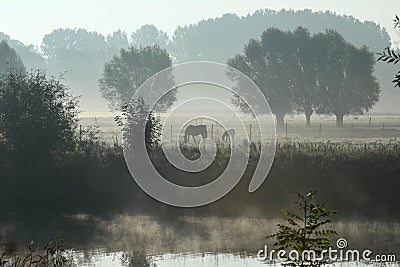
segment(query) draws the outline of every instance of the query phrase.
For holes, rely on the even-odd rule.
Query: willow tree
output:
[[[295,47],[293,52],[295,57],[295,68],[292,74],[294,79],[295,88],[296,108],[299,111],[305,113],[307,127],[311,127],[311,117],[319,103],[317,72],[316,60],[314,51],[318,48],[308,29],[299,26],[293,33],[293,43]]]
[[[258,86],[263,93],[267,100],[273,113],[275,114],[278,126],[283,126],[284,122],[284,116],[288,113],[294,111],[295,101],[293,72],[295,68],[296,62],[294,55],[293,34],[290,32],[285,32],[276,28],[270,28],[262,33],[260,41],[252,38],[245,47],[243,55],[238,55],[228,60],[228,65],[241,71],[251,78]]]
[[[370,110],[376,103],[379,99],[380,87],[373,73],[375,62],[374,56],[367,47],[357,48],[349,43],[337,32],[333,30],[327,30],[326,33],[322,33],[318,34],[314,37],[317,43],[318,49],[315,50],[316,58],[318,82],[319,105],[316,112],[324,114],[334,114],[336,117],[336,123],[337,127],[343,127],[343,116],[351,114],[362,114]]]

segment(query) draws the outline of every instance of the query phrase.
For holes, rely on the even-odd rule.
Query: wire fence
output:
[[[368,120],[348,122],[341,128],[337,128],[334,124],[326,122],[324,123],[315,123],[309,128],[297,121],[289,121],[282,126],[277,128],[278,141],[293,141],[310,138],[315,139],[363,139],[367,138],[378,139],[393,139],[400,138],[400,120],[394,120],[393,122],[381,121],[373,121],[370,116]],[[205,119],[200,118],[190,122],[194,125],[205,125],[207,129],[207,137],[217,143],[226,142],[227,140],[222,140],[222,136],[227,129],[235,129],[234,143],[253,142],[261,141],[261,135],[260,130],[257,124],[244,122],[242,127],[227,124],[224,128],[220,123]],[[82,121],[79,129],[82,131],[89,127],[94,127],[99,130],[98,134],[105,142],[116,142],[121,143],[122,137],[121,128],[117,126],[113,120],[109,118],[86,118]],[[186,126],[182,127],[178,121],[177,124],[163,125],[162,136],[162,143],[176,143],[176,139],[180,142],[184,142],[184,131]],[[199,143],[203,137],[199,136],[190,137],[189,143]],[[267,139],[273,136],[274,130],[271,128],[263,139]]]

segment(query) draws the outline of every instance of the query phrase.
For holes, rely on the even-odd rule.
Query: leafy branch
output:
[[[378,61],[383,61],[389,63],[397,64],[400,60],[400,53],[397,53],[393,50],[388,47],[381,53],[379,53],[377,54],[381,56],[378,59]]]
[[[396,29],[400,30],[400,17],[399,19],[398,15],[396,15],[394,21],[394,29]]]
[[[392,49],[388,47],[381,53],[377,53],[380,57],[376,60],[385,62],[389,64],[393,63],[395,66],[400,60],[400,53],[396,52]],[[400,19],[398,15],[396,15],[394,21],[394,28],[397,34],[400,34],[396,30],[400,31]],[[400,87],[400,71],[398,71],[393,81],[391,82],[395,83],[395,87]]]

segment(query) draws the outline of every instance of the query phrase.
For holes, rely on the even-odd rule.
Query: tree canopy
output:
[[[362,21],[350,16],[340,15],[330,11],[316,12],[309,10],[282,10],[278,11],[263,9],[242,17],[235,14],[226,14],[220,17],[207,19],[188,25],[179,26],[170,37],[162,30],[153,25],[144,25],[133,33],[128,33],[118,30],[106,36],[94,31],[83,29],[57,29],[44,36],[42,45],[38,48],[32,45],[26,45],[16,40],[12,40],[8,35],[0,33],[0,40],[5,40],[19,55],[27,69],[46,68],[50,74],[57,76],[63,74],[64,82],[73,89],[75,94],[82,95],[81,106],[85,109],[104,109],[106,102],[99,92],[98,81],[102,74],[104,64],[120,52],[121,48],[128,49],[129,45],[133,45],[137,47],[157,44],[167,50],[174,62],[183,62],[191,60],[210,60],[224,63],[234,55],[241,52],[245,43],[251,38],[255,38],[261,35],[264,30],[270,27],[294,31],[298,25],[308,28],[311,34],[322,32],[328,29],[335,29],[349,42],[359,48],[363,45],[368,46],[372,52],[380,52],[385,47],[390,46],[391,41],[388,33],[385,28],[372,21]],[[396,98],[390,95],[399,92],[394,90],[383,90],[383,96],[379,108],[383,110],[397,110]],[[390,88],[391,67],[379,63],[376,73],[383,88]],[[303,107],[297,105],[293,108],[302,111],[309,110],[309,102]]]
[[[132,44],[133,45],[137,47],[153,46],[156,45],[160,46],[160,47],[165,49],[169,45],[170,41],[169,37],[166,32],[163,31],[158,29],[153,25],[146,24],[142,26],[137,30],[131,34]]]
[[[21,59],[14,49],[10,48],[6,41],[2,41],[1,43],[0,41],[0,75],[2,74],[6,74],[7,72],[12,71],[20,73],[24,73],[25,71],[25,67]]]
[[[41,70],[36,72],[24,73],[10,72],[0,78],[0,139],[7,149],[12,157],[17,157],[19,163],[36,162],[41,159],[45,159],[57,152],[62,152],[67,150],[73,146],[74,142],[77,119],[77,102],[76,98],[72,97],[67,88],[59,81],[52,78],[48,78]]]
[[[108,100],[110,108],[117,110],[120,110],[124,104],[128,103],[138,88],[149,78],[156,73],[171,66],[172,62],[166,50],[160,48],[160,47],[156,45],[154,46],[150,46],[137,48],[133,46],[126,50],[122,49],[119,55],[114,57],[104,65],[103,75],[99,82],[100,90],[103,96]],[[173,95],[165,101],[171,104],[175,99]]]
[[[291,41],[292,33],[282,31],[276,28],[268,28],[262,35],[260,40],[251,39],[244,49],[244,55],[239,55],[228,61],[228,65],[241,71],[253,79],[253,80],[260,88],[264,94],[270,106],[272,111],[276,116],[278,125],[283,126],[283,118],[285,114],[292,111],[294,107],[294,95],[291,77],[294,64],[294,58],[292,53],[293,49],[293,42]]]
[[[311,36],[305,28],[299,27],[293,32],[289,31],[285,32],[276,28],[270,28],[263,32],[260,39],[250,39],[249,43],[245,46],[243,55],[238,55],[228,61],[228,65],[237,69],[248,75],[262,90],[273,112],[276,116],[278,125],[283,126],[285,114],[300,110],[306,114],[307,120],[307,125],[310,125],[310,116],[315,111],[321,114],[334,114],[337,118],[337,126],[341,127],[343,123],[343,116],[350,114],[361,114],[369,110],[379,99],[380,88],[373,73],[375,63],[373,55],[366,47],[357,48],[345,41],[343,37],[338,32],[331,30]]]
[[[373,54],[369,51],[367,47],[357,48],[345,41],[343,37],[337,32],[329,29],[325,34],[318,34],[314,37],[318,40],[319,45],[317,61],[320,104],[317,109],[317,112],[323,114],[334,114],[337,119],[337,127],[343,126],[343,116],[350,114],[362,114],[374,106],[379,99],[380,87],[378,82],[373,74],[375,62]]]
[[[178,62],[184,62],[190,60],[211,60],[221,62],[226,62],[229,58],[238,53],[243,49],[243,44],[247,42],[250,38],[255,38],[261,35],[264,30],[271,27],[280,29],[284,31],[290,30],[293,31],[300,25],[309,29],[311,33],[323,32],[327,29],[335,29],[339,32],[351,43],[359,47],[366,44],[374,53],[382,50],[382,46],[387,46],[390,42],[390,37],[387,31],[377,23],[370,21],[361,21],[351,16],[339,15],[330,11],[324,11],[314,12],[311,10],[282,10],[278,11],[267,9],[261,9],[246,16],[241,16],[234,14],[226,14],[220,17],[203,20],[193,24],[183,26],[176,29],[172,38],[171,52]]]

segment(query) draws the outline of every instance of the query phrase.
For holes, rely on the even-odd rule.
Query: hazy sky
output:
[[[129,34],[143,24],[153,24],[171,34],[178,25],[190,24],[205,18],[220,16],[228,12],[234,12],[241,15],[245,15],[261,8],[266,8],[278,10],[283,8],[288,9],[294,9],[331,10],[341,14],[351,15],[362,20],[373,20],[388,28],[389,32],[396,40],[400,40],[399,36],[395,35],[391,25],[396,12],[400,13],[400,0],[334,0],[205,0],[198,1],[190,0],[106,0],[1,0],[0,5],[0,31],[5,33],[22,42],[40,45],[43,36],[56,28],[72,28],[79,27],[97,31],[103,34],[108,34],[117,29],[125,30]]]

